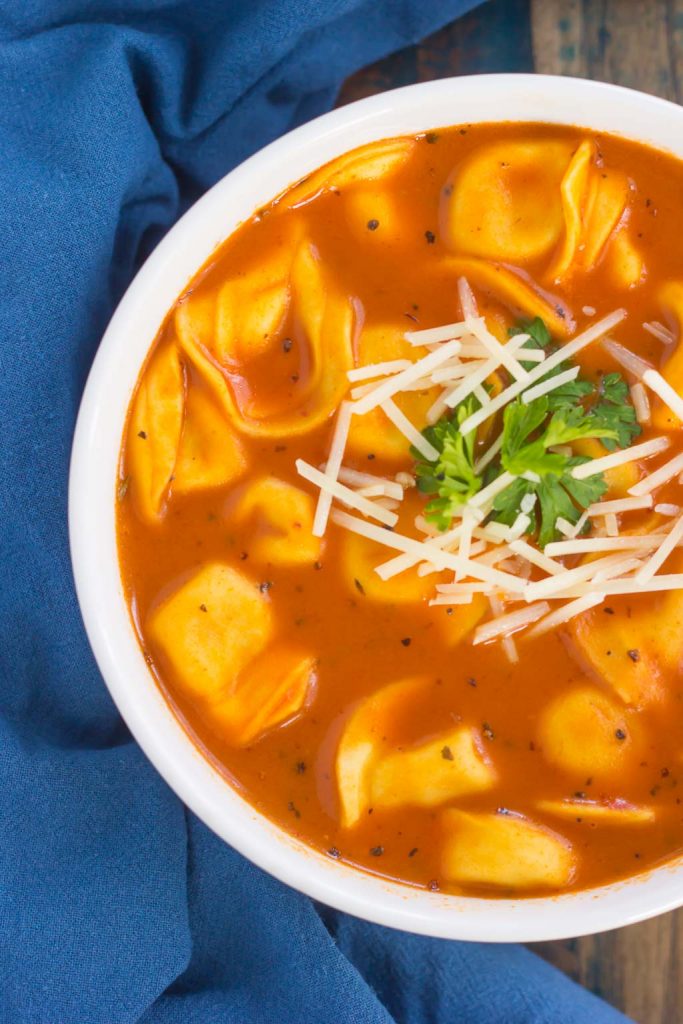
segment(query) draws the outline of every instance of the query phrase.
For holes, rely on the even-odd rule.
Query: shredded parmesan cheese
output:
[[[651,418],[651,414],[650,405],[646,390],[642,383],[639,381],[632,385],[630,389],[631,398],[634,406],[638,423],[642,425],[649,425]]]
[[[593,578],[592,583],[596,584],[619,577],[622,577],[634,570],[639,568],[642,564],[642,560],[638,558],[629,557],[613,565],[598,571]]]
[[[412,361],[405,359],[398,359],[374,364],[370,364],[352,369],[347,372],[347,376],[350,382],[355,382],[392,374],[397,373],[408,368],[412,365]]]
[[[564,566],[560,563],[554,560],[521,539],[517,539],[510,542],[509,547],[516,554],[527,560],[530,563],[544,570],[550,575],[557,575],[565,572]]]
[[[648,583],[683,538],[683,516],[680,516],[674,523],[671,529],[660,543],[657,549],[638,572],[635,578],[638,583]]]
[[[473,644],[476,645],[494,640],[522,629],[536,621],[550,611],[550,605],[544,600],[493,619],[476,628],[473,638]]]
[[[578,365],[552,377],[548,380],[542,381],[522,393],[521,397],[523,404],[528,404],[535,399],[540,397],[554,390],[575,379],[581,370]]]
[[[619,534],[619,530],[617,517],[615,513],[609,513],[605,515],[604,520],[605,530],[608,537],[617,537]]]
[[[671,442],[667,437],[662,436],[600,458],[578,465],[570,473],[576,479],[583,479],[616,467],[653,456],[669,447]]]
[[[516,380],[523,381],[527,379],[529,374],[521,365],[506,345],[501,344],[495,336],[489,332],[483,321],[472,321],[471,329],[473,334],[491,356],[499,365],[503,365]],[[516,347],[521,347],[518,340]]]
[[[641,380],[648,369],[653,369],[652,365],[623,346],[611,339],[608,339],[603,342],[603,348],[614,358],[617,363]]]
[[[661,503],[654,506],[654,511],[659,514],[672,517],[678,515],[682,509],[680,505],[669,503]]]
[[[673,332],[657,321],[643,323],[643,328],[650,334],[666,345],[674,344],[675,338]]]
[[[657,488],[665,483],[683,471],[683,453],[681,453],[665,463],[658,469],[629,489],[629,494],[636,496],[640,496],[649,494]]]
[[[503,440],[503,434],[501,433],[497,439],[491,445],[478,461],[474,462],[474,470],[477,475],[480,475],[482,471],[497,455],[501,451]]]
[[[617,499],[594,503],[586,511],[588,517],[593,517],[605,515],[613,513],[615,514],[644,509],[651,508],[653,499],[650,494],[639,497]]]
[[[674,414],[679,420],[683,421],[683,399],[658,371],[652,369],[648,369],[643,376],[643,381],[664,403]]]
[[[474,495],[469,502],[470,506],[475,507],[482,508],[494,499],[496,495],[512,483],[516,478],[512,473],[505,471],[488,485]]]
[[[583,564],[558,574],[535,582],[529,583],[524,593],[525,600],[529,601],[539,598],[547,598],[553,595],[559,596],[577,584],[593,579],[597,572],[623,560],[621,553],[615,553]]]
[[[502,640],[502,647],[508,659],[511,663],[516,663],[520,660],[515,643],[511,636],[505,636]],[[503,611],[503,606],[499,598],[495,596],[489,596],[489,602],[494,616],[500,617]]]
[[[421,433],[400,410],[391,398],[384,401],[380,407],[394,425],[425,458],[430,461],[436,461],[439,456],[439,452]]]
[[[297,471],[302,477],[338,499],[350,508],[354,508],[388,526],[394,526],[398,520],[397,514],[388,510],[377,502],[373,502],[359,495],[354,491],[323,473],[301,459],[297,459],[295,464]]]
[[[458,292],[463,319],[467,321],[477,317],[478,313],[477,303],[470,285],[465,277],[459,277],[457,284]]]
[[[646,535],[626,535],[618,537],[593,537],[554,542],[545,546],[544,551],[551,556],[558,555],[582,554],[608,551],[649,549],[657,546],[661,539],[661,535],[653,534]]]
[[[578,615],[603,602],[606,596],[602,591],[584,596],[568,603],[552,612],[544,618],[532,629],[527,634],[529,638],[539,636],[551,629],[563,624]]]
[[[404,333],[404,339],[414,346],[426,346],[456,340],[471,334],[471,321],[464,321],[416,331],[408,331]]]
[[[342,463],[347,441],[351,419],[351,403],[345,401],[340,404],[333,433],[325,471],[325,476],[331,481],[336,481]],[[313,536],[320,537],[324,535],[330,511],[332,500],[332,496],[329,491],[321,489],[316,508],[312,530]]]
[[[390,479],[359,471],[343,466],[338,471],[337,478],[340,482],[355,487],[372,487],[377,486],[383,489],[380,493],[401,501],[403,497],[403,486],[399,483]],[[326,465],[324,464],[319,467],[322,472],[326,472]]]

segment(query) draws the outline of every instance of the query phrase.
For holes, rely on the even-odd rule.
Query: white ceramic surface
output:
[[[371,920],[419,933],[459,939],[503,941],[546,940],[600,931],[644,919],[683,904],[683,862],[662,867],[641,878],[576,894],[521,900],[492,900],[450,896],[400,886],[332,861],[291,838],[254,811],[200,755],[167,706],[149,672],[130,623],[119,576],[115,539],[115,489],[123,420],[141,364],[169,307],[213,249],[256,209],[293,182],[344,151],[373,140],[455,124],[489,121],[546,121],[617,133],[683,155],[683,108],[640,93],[588,81],[540,76],[493,75],[441,80],[385,93],[331,112],[276,141],[226,176],[179,221],[143,266],[121,302],[102,341],[84,392],[74,440],[70,478],[69,523],[74,573],[85,626],[105,682],[137,741],[175,792],[216,833],[259,866],[295,888],[330,905]]]

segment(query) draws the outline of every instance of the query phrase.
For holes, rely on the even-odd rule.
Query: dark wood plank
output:
[[[341,105],[398,86],[456,75],[499,72],[526,72],[534,70],[530,24],[530,0],[491,0],[487,4],[475,9],[457,21],[434,34],[415,47],[409,47],[355,74],[344,83],[337,102]]]
[[[680,85],[683,35],[683,4],[678,0],[532,0],[532,21],[535,67],[538,72],[584,77],[617,83],[674,100],[681,100]]]
[[[529,71],[592,78],[632,87],[676,101],[683,100],[683,0],[492,0],[422,42],[357,73],[344,84],[339,97],[340,104],[403,85],[447,76],[502,71]],[[642,1024],[683,1024],[683,910],[625,929],[580,939],[537,944],[531,948],[576,980]]]

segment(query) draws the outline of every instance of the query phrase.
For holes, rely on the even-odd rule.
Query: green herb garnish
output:
[[[417,460],[415,469],[418,489],[423,493],[437,496],[427,504],[426,515],[441,531],[447,529],[458,507],[463,505],[482,487],[482,478],[477,475],[474,469],[474,452],[476,437],[476,429],[465,435],[460,432],[460,425],[469,416],[480,408],[480,402],[472,395],[459,404],[449,417],[442,417],[437,423],[423,431],[423,435],[440,453],[437,462],[425,461],[423,456],[413,447],[410,452]]]
[[[538,500],[529,514],[528,534],[536,534],[541,548],[557,537],[556,521],[559,517],[576,524],[583,510],[603,496],[608,486],[602,473],[577,481],[571,474],[572,468],[591,459],[566,449],[579,439],[598,439],[610,451],[628,446],[640,432],[626,383],[618,372],[602,376],[597,384],[582,376],[525,405],[520,396],[507,405],[503,414],[501,451],[480,476],[475,470],[476,430],[464,436],[459,427],[481,404],[472,395],[422,434],[440,452],[436,462],[428,462],[415,450],[417,485],[422,492],[433,496],[426,506],[425,517],[443,531],[449,527],[459,508],[481,489],[506,471],[517,478],[495,497],[489,519],[511,526],[519,516],[522,498],[532,493]],[[525,347],[551,350],[552,339],[543,321],[538,319],[511,329],[510,334],[527,333],[531,336]],[[548,379],[571,367],[565,362],[541,379]]]

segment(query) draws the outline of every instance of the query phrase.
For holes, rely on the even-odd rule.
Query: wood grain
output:
[[[531,7],[534,65],[538,72],[591,78],[620,84],[677,101],[681,99],[680,91],[683,54],[683,2],[679,0],[534,0]]]
[[[449,76],[499,71],[536,72],[591,78],[631,87],[679,102],[683,101],[683,0],[492,0],[423,41],[356,74],[341,88],[340,104],[402,85]],[[641,1024],[683,1024],[683,910],[625,929],[579,939],[532,945],[537,953]]]

